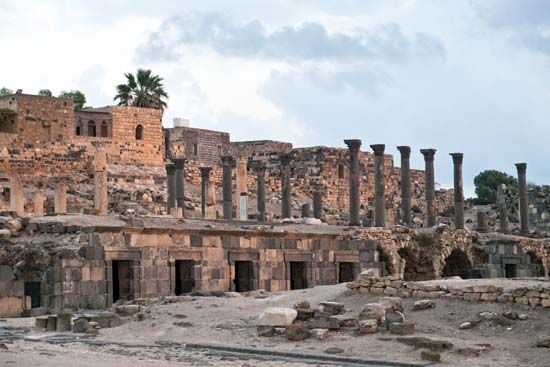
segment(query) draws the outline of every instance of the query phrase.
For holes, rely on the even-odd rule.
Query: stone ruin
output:
[[[486,215],[479,215],[478,232],[465,229],[461,153],[451,153],[454,170],[454,190],[436,190],[434,163],[436,149],[422,149],[425,171],[411,170],[409,160],[412,148],[400,145],[401,167],[396,169],[383,144],[370,145],[373,153],[361,152],[361,139],[345,140],[348,149],[317,147],[292,149],[291,144],[269,141],[230,143],[228,134],[184,127],[162,130],[159,110],[128,107],[111,107],[74,111],[71,100],[18,94],[0,99],[1,117],[0,183],[3,188],[0,218],[0,316],[35,315],[69,309],[104,309],[119,301],[145,297],[157,297],[199,291],[277,291],[354,281],[363,270],[369,269],[379,276],[391,276],[393,280],[413,281],[453,277],[520,277],[549,276],[549,249],[545,240],[530,237],[527,199],[526,164],[518,164],[521,236],[508,234],[503,226],[498,234],[486,225]],[[452,214],[451,226],[441,222],[442,214]]]

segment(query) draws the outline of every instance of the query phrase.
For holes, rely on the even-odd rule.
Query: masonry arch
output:
[[[144,129],[142,125],[140,124],[138,124],[135,131],[135,139],[138,140],[143,140]]]
[[[100,131],[100,136],[103,137],[109,137],[109,127],[106,121],[102,121]]]
[[[77,136],[81,136],[83,133],[83,126],[81,121],[79,120],[76,125],[75,130],[75,135]]]
[[[450,254],[445,260],[445,264],[442,270],[441,276],[446,277],[459,276],[464,279],[468,278],[469,274],[472,269],[472,264],[467,254],[463,250],[456,248]]]

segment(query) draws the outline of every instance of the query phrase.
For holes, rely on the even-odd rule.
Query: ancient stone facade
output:
[[[161,120],[162,112],[155,109],[115,106],[74,112],[72,100],[67,99],[20,94],[0,98],[0,110],[4,118],[0,132],[0,184],[9,188],[6,178],[9,173],[19,174],[27,191],[32,191],[40,184],[47,188],[54,188],[54,180],[62,179],[67,183],[70,196],[69,211],[80,211],[91,206],[93,168],[92,163],[95,152],[95,145],[100,144],[105,149],[109,165],[108,178],[111,194],[130,199],[133,192],[155,190],[161,194],[165,185],[166,175],[163,162],[164,154]],[[154,211],[159,210],[148,200],[156,194],[151,193],[140,203]],[[32,194],[27,200],[25,208],[28,212],[32,212]],[[8,116],[9,128],[6,127],[5,117]],[[46,195],[51,199],[50,191],[46,191]],[[139,203],[142,198],[132,198]]]

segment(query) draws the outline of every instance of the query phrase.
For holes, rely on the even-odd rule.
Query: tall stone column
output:
[[[258,222],[265,222],[265,178],[266,166],[262,165],[257,167],[256,171],[257,175],[257,216]]]
[[[182,214],[184,217],[184,210],[185,202],[184,196],[185,176],[184,174],[185,158],[175,158],[171,160],[175,166],[175,182],[176,204],[178,208],[182,208]]]
[[[66,214],[67,212],[67,187],[65,183],[66,182],[60,181],[56,183],[54,202],[54,210],[56,214]]]
[[[231,220],[233,216],[233,207],[232,184],[232,170],[234,159],[232,156],[221,156],[222,163],[223,177],[223,215],[225,220]]]
[[[422,149],[419,151],[423,154],[425,162],[425,189],[426,211],[427,222],[426,225],[428,227],[432,227],[436,225],[435,197],[435,188],[434,165],[434,158],[436,151],[435,149]]]
[[[237,216],[240,216],[241,202],[240,204],[242,194],[244,193],[248,196],[248,189],[247,185],[248,177],[247,167],[248,161],[247,157],[240,157],[236,163],[236,206]]]
[[[177,207],[176,198],[176,178],[175,173],[176,169],[174,163],[169,163],[164,167],[166,167],[167,177],[167,213],[169,214],[172,208]]]
[[[411,226],[412,222],[411,209],[411,199],[410,176],[410,156],[411,148],[408,146],[399,146],[396,148],[400,151],[401,157],[401,166],[400,170],[401,176],[401,211],[402,223],[407,226]]]
[[[463,182],[462,168],[463,158],[463,153],[449,153],[452,157],[454,166],[454,191],[455,213],[455,229],[464,229],[464,205]]]
[[[281,179],[282,201],[282,218],[292,218],[291,209],[291,193],[290,170],[290,164],[291,158],[290,154],[284,154],[280,156],[281,168]]]
[[[478,212],[477,210],[477,228],[478,232],[482,233],[486,233],[489,231],[488,224],[488,214],[487,212],[483,210],[479,210]]]
[[[45,198],[44,191],[40,188],[38,188],[35,193],[33,202],[34,208],[34,217],[40,217],[44,215],[44,206]]]
[[[526,173],[527,163],[518,163],[514,165],[516,165],[518,177],[519,196],[520,216],[520,226],[521,234],[529,234],[529,228],[528,205],[527,186]]]
[[[505,193],[506,185],[501,183],[497,188],[497,203],[499,214],[499,225],[501,233],[509,233],[509,227],[508,212]]]
[[[15,173],[11,173],[9,177],[10,185],[10,211],[15,212],[19,216],[24,216],[24,188],[19,174]]]
[[[201,215],[203,219],[206,217],[207,195],[207,191],[209,187],[210,183],[210,173],[212,168],[210,167],[200,167],[201,175]]]
[[[348,146],[349,156],[349,224],[353,226],[358,226],[361,224],[360,219],[360,199],[359,166],[359,152],[361,144],[361,140],[357,139],[352,139],[348,140],[344,140],[345,144]]]
[[[94,168],[94,204],[95,210],[98,215],[108,215],[108,181],[107,158],[106,151],[98,145],[96,147],[93,164]]]
[[[321,219],[322,219],[322,207],[323,191],[323,187],[320,185],[316,185],[316,186],[313,193],[313,212],[314,218]]]
[[[383,144],[370,145],[374,152],[375,178],[375,227],[386,227],[386,214],[385,191],[385,172],[384,155],[385,145]]]

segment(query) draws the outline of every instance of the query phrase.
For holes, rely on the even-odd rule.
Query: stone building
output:
[[[0,185],[9,189],[9,173],[18,174],[29,195],[33,195],[29,191],[41,186],[45,187],[49,205],[51,202],[51,190],[55,185],[55,181],[63,180],[67,185],[70,198],[69,211],[82,211],[89,203],[91,192],[92,161],[95,153],[95,146],[100,145],[106,150],[108,159],[108,179],[112,193],[116,192],[119,202],[132,199],[139,202],[142,198],[134,196],[135,192],[149,193],[146,197],[161,196],[165,186],[164,150],[161,121],[162,111],[154,109],[116,106],[75,111],[72,100],[68,99],[21,94],[17,94],[0,98]],[[156,203],[144,200],[141,204],[154,212],[159,210]],[[32,200],[30,196],[26,201],[26,210],[32,213]]]

